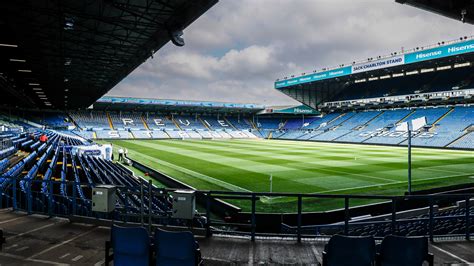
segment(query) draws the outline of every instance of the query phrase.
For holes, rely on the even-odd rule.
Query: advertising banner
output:
[[[388,58],[366,62],[349,66],[326,71],[319,72],[303,76],[275,82],[274,85],[276,89],[317,81],[344,76],[352,74],[370,71],[378,69],[388,68],[401,65],[419,62],[457,55],[474,52],[474,40],[468,40],[466,41],[437,47],[428,49],[422,49],[418,51],[401,55],[393,56]]]
[[[403,65],[404,63],[404,57],[405,56],[401,55],[400,56],[392,57],[374,61],[358,64],[352,66],[352,73],[357,73],[369,71],[379,69],[393,67],[391,66]]]

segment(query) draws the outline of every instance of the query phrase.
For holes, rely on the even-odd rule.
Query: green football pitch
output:
[[[397,147],[328,143],[274,140],[122,140],[112,142],[115,148],[122,147],[129,149],[129,157],[201,190],[222,190],[266,192],[270,191],[270,176],[272,176],[272,192],[350,194],[401,195],[407,190],[407,147]],[[443,186],[474,182],[474,152],[468,151],[414,148],[412,155],[413,190],[418,190]],[[258,211],[267,211],[290,212],[296,209],[295,198],[280,198],[261,198],[257,205]],[[341,200],[308,200],[304,200],[303,211],[324,210],[343,207]],[[238,201],[230,201],[247,211],[251,202],[243,200]],[[367,204],[375,201],[363,200],[353,200],[350,205]]]

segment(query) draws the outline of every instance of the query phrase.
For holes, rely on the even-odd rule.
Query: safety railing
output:
[[[293,237],[299,242],[307,238],[327,238],[336,233],[350,235],[373,235],[380,238],[388,234],[407,235],[426,235],[433,241],[436,237],[453,236],[469,239],[474,230],[474,209],[472,205],[474,194],[413,195],[403,196],[349,195],[274,193],[216,191],[195,191],[200,204],[200,213],[192,220],[176,219],[172,217],[172,203],[169,197],[169,189],[156,188],[150,182],[140,181],[141,185],[134,187],[117,186],[117,200],[115,212],[105,214],[92,211],[91,194],[93,185],[71,181],[44,180],[38,179],[28,181],[18,178],[3,178],[0,187],[0,208],[11,208],[24,211],[30,214],[36,213],[64,217],[79,216],[137,223],[150,228],[155,224],[203,228],[208,236],[215,234],[227,234],[247,236],[253,241],[258,237]],[[229,213],[227,218],[217,215],[213,212],[217,199],[232,202],[237,201],[245,207],[243,212]],[[269,212],[264,208],[273,200],[286,206],[292,213]],[[315,212],[314,207],[319,204],[337,209],[331,212]],[[362,201],[373,204],[360,207]],[[270,229],[276,225],[280,230]]]
[[[229,234],[234,232],[218,229],[219,226],[233,226],[237,228],[246,228],[250,230],[236,233],[250,236],[252,241],[258,236],[270,236],[295,237],[299,243],[302,238],[328,237],[336,233],[350,235],[373,235],[380,238],[388,234],[419,235],[426,235],[433,241],[435,237],[450,236],[462,236],[468,240],[474,231],[474,210],[471,206],[474,194],[426,195],[392,196],[358,195],[299,194],[289,193],[263,193],[241,192],[210,192],[201,192],[206,198],[206,228],[208,236],[215,232]],[[261,197],[273,198],[280,197],[291,198],[296,206],[296,226],[286,226],[287,231],[281,230],[278,234],[257,232],[259,216],[265,217],[265,213],[257,213],[257,203],[262,204]],[[340,221],[327,224],[305,225],[304,217],[311,215],[304,212],[304,201],[310,200],[339,200],[342,206],[339,213],[341,217]],[[229,223],[211,219],[212,199],[247,201],[250,202],[250,209],[247,215],[247,222]],[[357,212],[351,209],[351,201],[370,200],[383,202],[389,206],[389,217],[362,217],[363,219],[357,221]],[[407,215],[405,209],[410,210],[409,206],[426,207],[426,212],[407,218],[398,218],[404,214]],[[448,207],[443,210],[434,210],[439,205]],[[456,207],[452,205],[454,203],[460,204]],[[278,217],[269,217],[273,219]]]

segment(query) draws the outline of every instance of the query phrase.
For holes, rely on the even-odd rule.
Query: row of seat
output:
[[[408,136],[396,131],[396,125],[400,122],[408,122],[425,116],[427,122],[428,132],[421,131],[412,138],[412,145],[419,146],[465,148],[474,149],[474,142],[468,140],[473,137],[466,133],[468,127],[474,125],[474,106],[457,106],[453,107],[421,108],[417,109],[374,110],[342,113],[331,113],[319,118],[306,118],[306,123],[300,118],[289,119],[283,127],[269,123],[260,124],[259,129],[264,137],[268,137],[270,132],[274,132],[272,138],[323,141],[330,141],[358,143],[406,145]]]
[[[191,266],[202,264],[201,254],[199,246],[191,232],[172,232],[159,229],[156,229],[153,237],[150,237],[146,229],[142,227],[124,227],[113,225],[111,229],[111,239],[105,243],[105,265],[109,265],[113,260],[114,265],[133,265],[137,266],[144,265]]]
[[[385,266],[421,266],[426,261],[430,266],[434,265],[434,255],[428,252],[428,239],[425,237],[403,237],[390,235],[385,237],[380,245],[376,245],[373,236],[363,237],[355,237],[339,235],[333,235],[330,239],[323,253],[322,262],[322,266],[371,266],[376,265]]]
[[[10,156],[17,152],[16,148],[13,146],[8,148],[7,148],[0,151],[0,159],[5,159],[5,158]]]
[[[433,231],[434,235],[463,234],[466,232],[465,215],[465,207],[459,207],[440,211],[434,214]],[[398,222],[396,230],[397,235],[406,236],[418,236],[427,235],[429,232],[429,227],[428,214],[422,214],[410,218],[417,221],[412,221],[408,220],[403,222]],[[384,223],[377,223],[355,226],[348,231],[349,235],[360,236],[369,236],[367,235],[382,237],[391,233],[391,225],[388,221]],[[470,208],[470,214],[472,217],[470,222],[471,226],[469,228],[470,232],[474,233],[474,208]]]

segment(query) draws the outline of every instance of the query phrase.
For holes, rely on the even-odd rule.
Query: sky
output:
[[[412,48],[472,35],[473,25],[467,24],[389,0],[220,0],[215,6],[184,30],[185,47],[174,46],[171,42],[167,44],[110,91],[107,95],[167,99],[219,101],[242,103],[255,103],[269,105],[297,105],[296,101],[274,89],[275,79],[348,63],[366,58],[389,54],[395,51]]]

